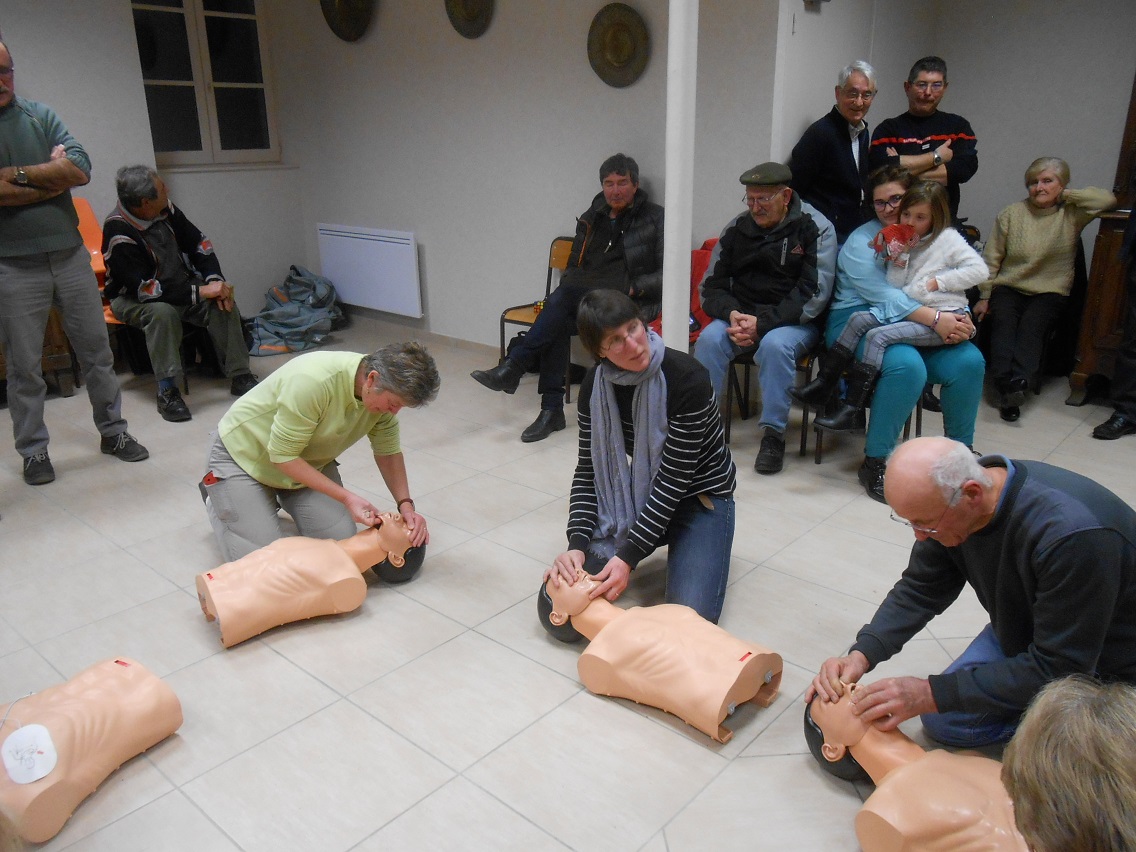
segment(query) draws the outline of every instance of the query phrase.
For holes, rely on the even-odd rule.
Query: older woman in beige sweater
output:
[[[989,278],[980,288],[981,299],[973,308],[977,319],[988,316],[992,326],[988,369],[996,383],[1002,420],[1018,421],[1029,380],[1039,370],[1045,336],[1062,312],[1071,288],[1076,247],[1082,230],[1094,218],[1118,203],[1110,191],[1093,187],[1069,189],[1070,171],[1066,161],[1048,156],[1033,161],[1024,175],[1029,198],[1006,207],[998,216],[983,255],[989,269]]]

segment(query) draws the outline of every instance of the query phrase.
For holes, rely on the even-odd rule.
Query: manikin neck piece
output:
[[[812,701],[811,716],[824,733],[826,758],[837,759],[847,749],[856,760],[878,785],[891,770],[924,756],[924,750],[900,730],[882,731],[853,713],[853,699],[857,684],[845,684],[844,692],[837,702]]]
[[[412,547],[404,519],[397,513],[381,513],[379,525],[359,532],[349,538],[340,540],[339,544],[358,566],[361,572],[371,568],[389,557],[393,557],[392,563],[402,564],[402,560],[407,550]]]
[[[553,604],[552,619],[557,620],[571,620],[572,626],[589,640],[594,639],[597,633],[613,619],[623,614],[623,610],[601,597],[593,599],[588,596],[600,585],[593,577],[578,567],[575,582],[570,585],[561,580],[559,587],[555,586],[551,579],[546,583],[546,589]]]

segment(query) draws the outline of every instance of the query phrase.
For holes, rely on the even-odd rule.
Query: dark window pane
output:
[[[155,152],[200,151],[202,146],[194,89],[190,86],[168,86],[146,84],[145,91]]]
[[[192,81],[192,69],[184,15],[179,12],[165,12],[146,10],[135,10],[133,14],[140,62],[143,78],[153,80],[177,80]]]
[[[262,83],[262,79],[256,21],[209,16],[205,19],[213,82],[233,83]]]
[[[205,12],[223,12],[247,14],[255,14],[255,7],[254,0],[204,0],[203,7]]]
[[[182,8],[183,4],[182,0],[142,0],[146,5],[155,6],[163,6],[175,8]]]
[[[214,91],[222,150],[267,149],[270,145],[265,97],[263,89],[230,88],[216,87]]]

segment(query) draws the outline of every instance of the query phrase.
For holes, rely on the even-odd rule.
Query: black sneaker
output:
[[[23,464],[23,478],[28,485],[40,485],[49,483],[55,480],[55,473],[47,451],[44,451],[25,458]]]
[[[763,438],[753,467],[758,474],[771,475],[781,471],[783,466],[785,447],[785,440],[768,430]]]
[[[164,391],[160,390],[157,395],[157,409],[162,418],[170,422],[182,422],[190,420],[192,416],[178,389],[174,386]]]
[[[248,373],[236,375],[231,380],[231,384],[230,391],[231,395],[239,397],[256,387],[259,383],[257,378],[254,374]]]
[[[113,455],[119,459],[128,462],[136,462],[149,458],[148,450],[126,431],[114,436],[101,438],[100,445],[101,453]]]
[[[866,456],[858,472],[858,479],[868,496],[880,503],[886,503],[884,495],[884,483],[886,464],[886,459]]]

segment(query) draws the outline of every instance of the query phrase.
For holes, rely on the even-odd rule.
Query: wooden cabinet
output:
[[[67,397],[74,395],[76,382],[76,371],[72,350],[63,328],[58,311],[53,307],[50,312],[46,329],[42,357],[42,371],[57,385],[62,396]],[[0,377],[6,376],[7,365],[2,346],[0,346]]]

